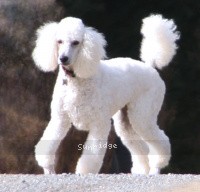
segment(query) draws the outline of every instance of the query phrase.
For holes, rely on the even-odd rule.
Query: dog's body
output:
[[[175,53],[176,49],[175,41],[179,38],[173,21],[168,21],[157,15],[147,18],[144,22],[142,32],[144,36],[144,40],[142,45],[141,56],[145,63],[128,58],[118,58],[107,60],[102,60],[105,56],[105,52],[104,47],[106,43],[103,36],[92,28],[85,27],[80,19],[70,17],[62,20],[59,24],[55,23],[51,23],[46,25],[38,31],[38,38],[35,49],[33,53],[33,57],[36,63],[43,71],[54,71],[59,63],[59,72],[53,95],[51,107],[51,119],[40,141],[36,147],[36,158],[39,164],[44,169],[45,173],[54,173],[55,155],[56,151],[61,141],[67,133],[72,123],[77,129],[89,131],[88,137],[85,146],[96,147],[89,151],[85,148],[82,155],[77,164],[76,173],[98,173],[101,167],[106,148],[99,147],[99,143],[106,143],[110,128],[110,120],[113,116],[116,133],[121,137],[122,141],[131,152],[133,163],[132,173],[143,174],[154,174],[159,173],[160,169],[168,164],[170,157],[170,145],[169,140],[162,130],[157,127],[157,117],[163,102],[165,91],[165,86],[159,75],[153,66],[161,68],[167,65],[170,61]],[[42,55],[41,50],[48,46],[48,52]],[[156,53],[152,52],[149,48],[153,48]],[[146,29],[149,25],[153,30]],[[48,39],[48,45],[44,44]],[[153,43],[152,47],[147,47]]]

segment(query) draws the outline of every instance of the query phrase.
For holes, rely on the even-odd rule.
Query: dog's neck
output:
[[[96,74],[93,75],[93,76],[86,78],[79,77],[74,71],[72,68],[68,67],[63,67],[61,64],[59,67],[59,71],[60,75],[59,75],[62,80],[62,84],[65,85],[71,84],[71,83],[75,85],[77,85],[77,82],[80,86],[80,82],[82,85],[82,83],[93,81],[95,78],[96,80]]]
[[[60,81],[62,81],[62,85],[68,85],[68,82],[72,80],[72,81],[77,79],[77,77],[72,69],[64,67],[65,66],[60,65],[59,68],[59,74],[62,76],[60,76],[62,80]]]

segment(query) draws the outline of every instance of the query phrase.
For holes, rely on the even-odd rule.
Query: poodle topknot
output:
[[[141,30],[143,37],[141,48],[141,61],[134,60],[130,58],[117,58],[105,60],[106,56],[105,48],[106,44],[104,36],[93,28],[85,26],[81,19],[70,17],[65,18],[58,23],[54,22],[45,24],[37,30],[37,36],[36,45],[32,55],[36,65],[42,70],[46,72],[55,70],[59,66],[59,71],[53,94],[51,105],[51,118],[49,123],[35,149],[36,160],[40,166],[44,169],[44,173],[55,173],[54,167],[56,159],[55,155],[60,143],[67,133],[72,123],[77,129],[88,131],[88,136],[81,156],[77,163],[76,173],[98,173],[102,164],[106,149],[98,146],[107,143],[107,139],[111,126],[110,118],[113,118],[115,130],[117,134],[121,139],[123,143],[130,151],[133,163],[131,171],[134,174],[158,174],[162,168],[168,165],[171,156],[170,143],[168,138],[162,130],[160,130],[157,124],[157,117],[162,105],[165,93],[165,85],[155,68],[161,69],[169,64],[176,52],[177,47],[176,42],[179,38],[179,34],[176,30],[176,26],[173,21],[165,19],[160,15],[152,15],[143,20],[143,24]]]

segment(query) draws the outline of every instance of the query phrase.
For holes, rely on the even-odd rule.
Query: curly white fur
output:
[[[141,58],[144,62],[154,66],[160,69],[168,65],[168,64],[172,59],[176,52],[177,47],[175,42],[178,38],[179,40],[179,34],[176,30],[176,25],[175,25],[173,20],[171,20],[163,19],[161,15],[153,15],[144,19],[143,20],[143,25],[141,31],[144,37],[142,42],[141,51]]]
[[[40,69],[46,72],[50,71],[54,71],[57,67],[57,42],[55,41],[56,29],[58,24],[56,23],[49,23],[39,29],[38,28],[37,35],[38,37],[36,43],[37,47],[35,48],[33,53],[32,55],[35,62]]]
[[[142,62],[134,60],[130,58],[118,58],[107,60],[101,60],[106,57],[105,48],[106,42],[103,35],[92,28],[86,27],[80,19],[69,17],[65,18],[59,23],[49,23],[40,28],[37,33],[38,37],[36,42],[36,46],[33,52],[33,58],[37,66],[44,71],[54,71],[59,65],[59,71],[53,95],[51,106],[51,119],[41,139],[37,145],[35,151],[38,164],[43,167],[45,173],[54,173],[55,155],[57,149],[61,141],[67,133],[72,123],[78,130],[87,130],[89,133],[85,146],[94,147],[107,142],[107,138],[110,130],[110,120],[113,116],[116,133],[121,137],[122,141],[131,152],[133,163],[132,173],[141,174],[154,174],[159,173],[160,169],[168,164],[170,157],[170,145],[168,137],[157,127],[157,116],[160,110],[164,97],[165,91],[165,87],[164,83],[153,66],[161,68],[170,62],[176,51],[176,46],[175,42],[179,37],[175,29],[175,25],[172,20],[163,19],[160,15],[154,15],[144,19],[142,30],[144,37],[141,50],[141,56],[147,65]],[[77,164],[76,173],[98,173],[102,164],[106,149],[97,146],[94,150],[89,151],[85,148]]]

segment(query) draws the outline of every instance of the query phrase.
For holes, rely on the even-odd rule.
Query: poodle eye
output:
[[[58,44],[62,44],[64,42],[62,40],[58,40],[57,42]]]
[[[74,42],[73,40],[71,44],[74,46],[78,45],[79,43],[79,41],[75,40]]]

